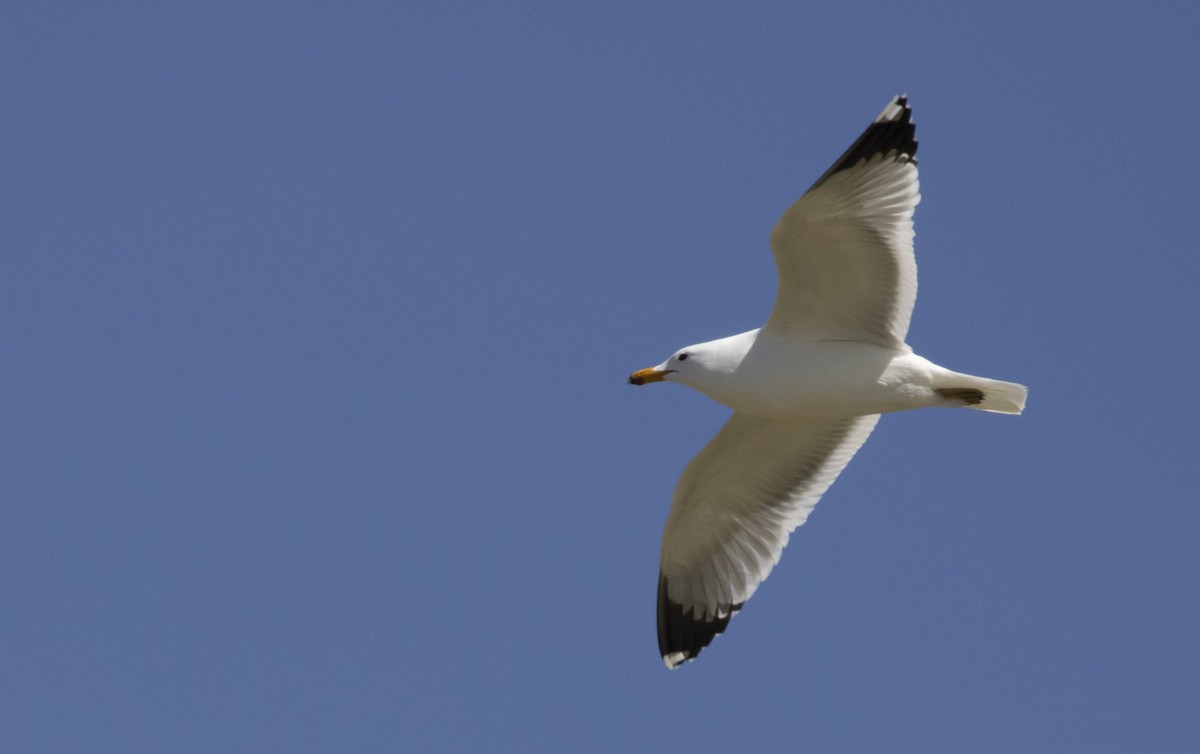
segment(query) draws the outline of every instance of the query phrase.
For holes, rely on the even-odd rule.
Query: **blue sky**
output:
[[[1200,222],[1195,4],[776,4],[376,3],[22,4],[7,11],[0,48],[4,132],[0,274],[1,499],[0,750],[29,752],[482,750],[1193,751],[1200,745],[1200,577],[1196,384]],[[685,345],[756,327],[767,316],[776,283],[766,237],[777,218],[899,91],[909,94],[918,128],[923,200],[915,216],[921,285],[909,343],[944,366],[1030,385],[1024,417],[931,410],[887,417],[793,540],[770,580],[698,661],[668,673],[656,654],[654,611],[659,536],[677,474],[723,422],[726,410],[679,386],[629,387],[625,377]]]

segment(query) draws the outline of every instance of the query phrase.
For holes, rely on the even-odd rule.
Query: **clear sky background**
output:
[[[1200,5],[1185,3],[631,3],[24,3],[7,6],[1,37],[0,243],[0,750],[16,752],[296,752],[438,750],[1098,752],[1200,751],[1200,472],[1197,397],[1200,253]],[[770,309],[776,278],[766,239],[777,218],[898,92],[909,94],[917,122],[923,200],[915,216],[921,285],[909,343],[946,367],[1030,385],[1024,417],[932,410],[888,416],[803,527],[754,599],[698,661],[668,673],[657,655],[654,612],[659,536],[677,474],[724,421],[726,410],[679,386],[629,387],[626,377],[682,346],[759,326]]]

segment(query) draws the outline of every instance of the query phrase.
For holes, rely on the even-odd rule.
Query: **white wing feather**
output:
[[[913,212],[920,198],[911,112],[903,98],[897,98],[825,175],[784,213],[770,236],[779,276],[776,303],[764,329],[768,332],[813,340],[856,340],[903,349],[918,286],[913,246]]]
[[[873,430],[879,415],[831,419],[766,419],[735,412],[723,428],[687,466],[676,487],[664,532],[660,564],[669,599],[701,621],[725,617],[745,603],[777,562],[792,530],[804,523],[812,509]]]

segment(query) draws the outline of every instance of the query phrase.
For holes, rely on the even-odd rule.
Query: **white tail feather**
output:
[[[967,406],[972,409],[1009,414],[1021,414],[1025,406],[1027,394],[1027,389],[1024,385],[985,378],[973,377],[971,386],[980,389],[984,394],[983,400],[978,404]]]

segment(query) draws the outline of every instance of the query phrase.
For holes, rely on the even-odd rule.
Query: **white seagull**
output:
[[[763,328],[679,349],[660,365],[635,372],[628,380],[637,385],[662,381],[682,383],[735,410],[727,423],[686,467],[674,491],[661,547],[657,622],[660,654],[669,669],[696,657],[728,623],[777,563],[793,529],[800,525],[872,431],[882,413],[927,407],[958,407],[1020,415],[1027,399],[1025,386],[950,371],[914,353],[905,341],[917,289],[912,217],[919,199],[915,130],[906,96],[895,97],[851,147],[785,212],[769,238],[779,277],[775,305]]]

